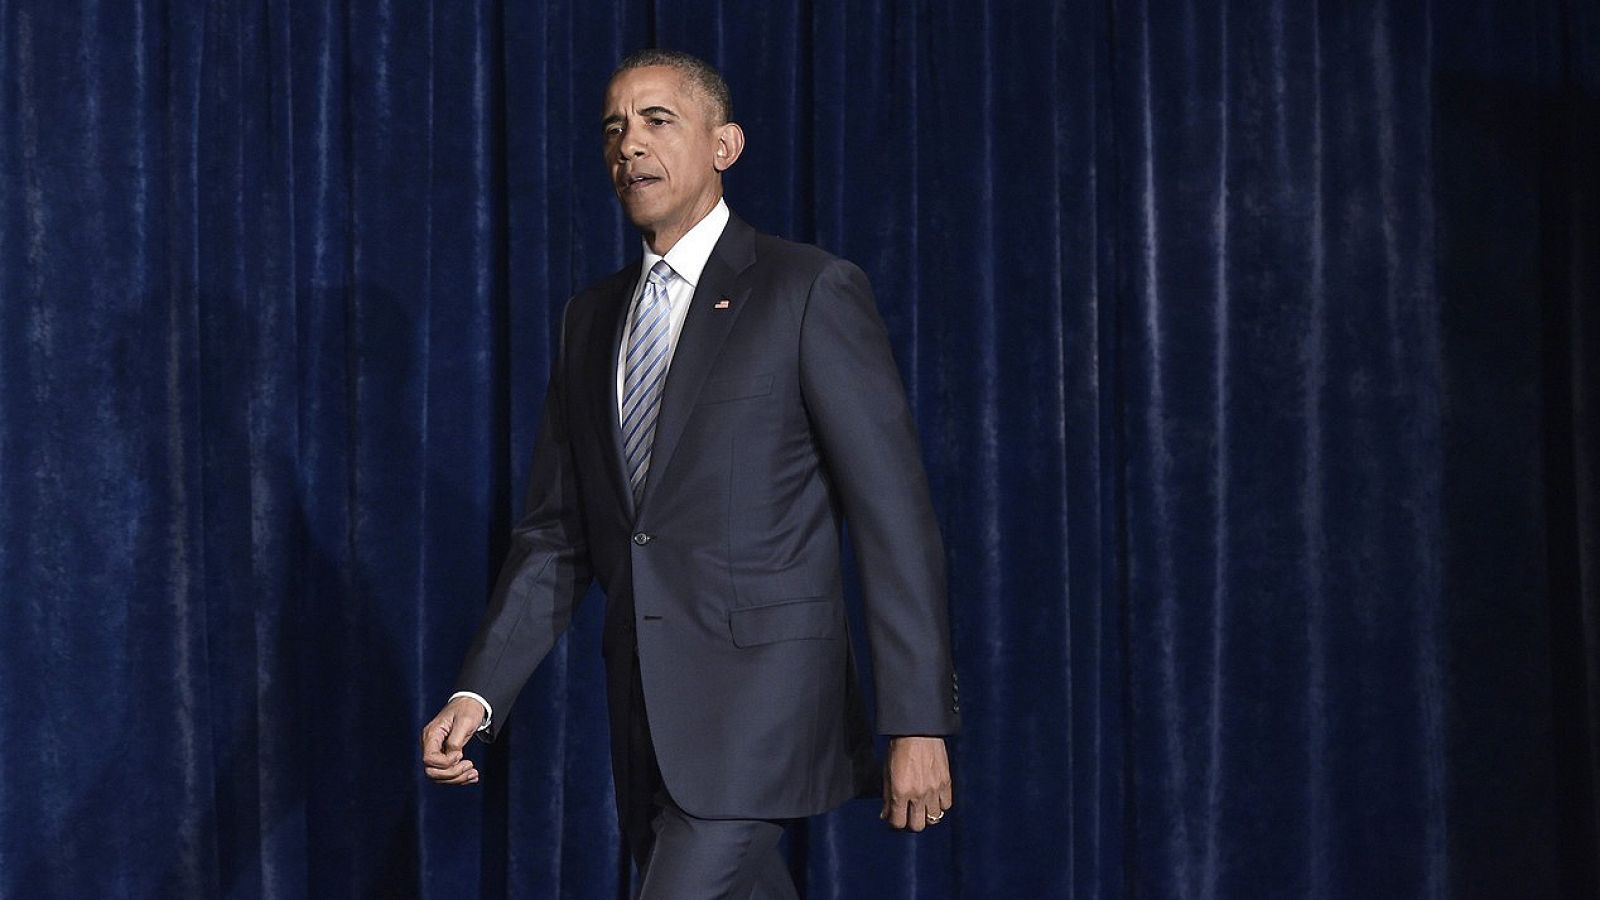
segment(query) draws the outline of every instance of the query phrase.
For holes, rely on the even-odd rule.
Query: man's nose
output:
[[[623,133],[618,143],[618,155],[620,160],[626,160],[644,155],[646,151],[646,144],[641,138],[642,130],[634,128],[627,128]]]

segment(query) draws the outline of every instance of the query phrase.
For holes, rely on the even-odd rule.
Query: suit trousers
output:
[[[784,825],[776,821],[753,819],[700,819],[685,812],[671,799],[661,775],[650,736],[637,654],[633,656],[623,779],[617,786],[623,836],[642,876],[639,900],[794,900],[798,896],[779,845]]]

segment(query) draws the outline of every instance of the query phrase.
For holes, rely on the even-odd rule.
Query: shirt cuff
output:
[[[485,718],[476,731],[483,732],[490,727],[493,716],[492,706],[484,697],[476,693],[468,691],[459,691],[451,695],[450,702],[461,697],[470,697],[483,706],[485,713]]]

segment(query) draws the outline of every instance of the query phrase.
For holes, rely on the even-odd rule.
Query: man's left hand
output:
[[[891,738],[884,776],[884,806],[880,817],[896,829],[920,832],[928,825],[936,824],[954,803],[948,756],[944,740],[940,737],[906,736]]]

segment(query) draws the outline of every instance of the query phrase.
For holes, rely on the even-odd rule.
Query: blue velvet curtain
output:
[[[530,685],[472,790],[428,786],[417,765],[417,731],[443,700],[481,612],[523,488],[561,301],[638,251],[600,171],[596,109],[608,71],[627,50],[654,44],[699,52],[725,69],[750,147],[728,182],[731,207],[762,229],[814,242],[860,263],[873,279],[918,418],[948,550],[966,730],[954,745],[958,801],[947,823],[917,838],[887,832],[864,801],[791,829],[787,844],[806,897],[1588,897],[1600,892],[1600,605],[1600,8],[1591,0],[1022,0],[1018,2],[621,0],[0,0],[0,771],[0,897],[612,897],[628,889],[611,808],[595,596]]]

